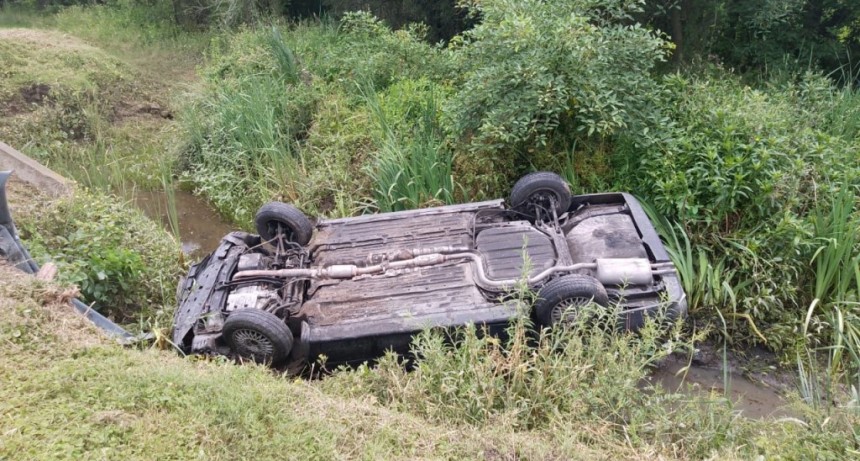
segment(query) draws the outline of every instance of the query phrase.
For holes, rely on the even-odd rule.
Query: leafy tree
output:
[[[676,62],[686,62],[698,56],[718,57],[728,65],[743,70],[762,68],[782,64],[785,59],[798,60],[803,66],[816,65],[828,72],[839,68],[852,56],[860,55],[860,2],[853,0],[652,0],[637,18],[659,29],[669,31],[676,46],[674,57]]]

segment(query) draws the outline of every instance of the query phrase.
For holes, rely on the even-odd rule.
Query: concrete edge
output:
[[[68,196],[72,194],[74,186],[73,182],[63,177],[26,155],[4,143],[0,141],[0,170],[14,170],[15,177],[54,197]]]

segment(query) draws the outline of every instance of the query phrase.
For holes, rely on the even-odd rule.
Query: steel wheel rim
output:
[[[232,338],[236,352],[242,356],[252,358],[256,360],[265,360],[271,358],[274,354],[274,344],[272,340],[265,335],[258,331],[250,329],[238,329],[233,333]]]
[[[573,321],[580,308],[587,306],[593,302],[593,298],[577,297],[567,298],[562,300],[554,306],[550,314],[552,323],[569,323]]]

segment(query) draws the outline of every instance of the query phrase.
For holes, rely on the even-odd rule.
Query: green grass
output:
[[[855,210],[855,192],[850,189],[843,189],[837,193],[830,202],[821,204],[813,213],[813,234],[819,245],[810,262],[813,272],[813,298],[810,302],[802,331],[808,347],[804,354],[798,354],[798,370],[803,380],[802,393],[806,400],[819,407],[826,407],[825,401],[834,393],[837,386],[844,385],[854,390],[855,394],[860,387],[860,301],[860,242],[856,231],[860,226],[860,215]],[[818,363],[820,354],[827,358],[827,366],[822,368]],[[854,398],[852,404],[856,410],[860,412],[860,401]],[[823,332],[816,335],[814,329]]]
[[[7,384],[0,391],[2,413],[0,455],[5,459],[276,459],[480,459],[492,454],[543,460],[564,452],[576,459],[608,456],[603,447],[592,448],[569,442],[563,448],[555,447],[542,435],[509,433],[506,429],[458,427],[432,424],[419,417],[387,409],[366,396],[349,398],[326,392],[315,383],[289,379],[258,366],[236,366],[228,362],[184,359],[169,351],[123,349],[96,339],[96,333],[61,304],[41,305],[56,300],[53,288],[12,281],[15,275],[1,267],[4,281],[0,297],[0,336],[8,353],[0,357],[0,375]],[[633,456],[632,450],[617,447],[629,456]]]
[[[475,329],[463,330],[452,344],[437,333],[427,332],[414,345],[420,357],[413,372],[406,372],[394,357],[386,357],[379,366],[345,370],[318,381],[290,378],[257,366],[238,366],[223,360],[182,358],[170,351],[128,349],[108,343],[63,303],[63,289],[30,281],[0,266],[0,338],[7,353],[0,356],[0,407],[4,416],[0,421],[0,455],[5,459],[443,459],[700,459],[708,457],[723,459],[775,458],[806,459],[811,456],[842,460],[857,455],[858,440],[852,430],[860,416],[837,408],[826,414],[798,406],[797,419],[753,421],[738,417],[720,396],[673,395],[638,384],[650,364],[669,352],[652,329],[640,337],[588,328],[564,334],[543,334],[535,344],[525,333],[525,324],[515,325],[506,341],[479,335]]]
[[[440,111],[438,102],[440,90],[426,80],[417,82],[406,80],[393,84],[381,98],[372,87],[362,89],[363,97],[375,123],[376,143],[381,149],[374,154],[374,161],[368,168],[370,177],[373,182],[374,199],[372,208],[377,211],[386,212],[451,204],[455,202],[456,187],[453,174],[453,155],[444,143],[444,135],[439,124]]]

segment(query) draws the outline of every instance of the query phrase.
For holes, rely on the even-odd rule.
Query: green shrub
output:
[[[441,81],[452,77],[455,71],[449,54],[438,46],[431,45],[424,41],[426,34],[426,26],[414,25],[394,32],[371,13],[360,11],[344,14],[330,44],[309,53],[309,68],[316,74],[329,81],[340,81],[351,87],[357,81],[367,82],[378,90],[383,90],[396,81],[408,78],[424,77],[434,81]]]
[[[115,197],[80,190],[71,198],[63,199],[18,218],[23,237],[36,259],[43,263],[50,260],[58,264],[60,280],[78,285],[86,302],[96,302],[96,309],[121,321],[126,321],[150,315],[165,306],[173,307],[176,281],[182,269],[181,254],[177,242],[158,225]]]
[[[851,127],[851,93],[835,89],[832,84],[809,73],[798,82],[778,82],[761,89],[751,89],[738,78],[717,68],[693,76],[671,75],[664,77],[665,94],[660,107],[667,120],[644,133],[624,133],[618,137],[614,155],[616,188],[634,190],[652,203],[660,214],[681,223],[690,241],[681,247],[679,266],[692,268],[687,292],[705,313],[712,308],[720,309],[729,322],[733,337],[765,340],[774,348],[783,349],[798,339],[798,326],[810,302],[815,298],[811,258],[820,245],[815,235],[813,210],[828,202],[838,190],[856,191],[860,180],[860,167],[855,160],[858,144]],[[848,100],[842,110],[829,105],[827,101]],[[826,121],[842,121],[838,127]]]
[[[545,146],[557,137],[572,143],[577,137],[606,136],[625,128],[635,131],[642,123],[656,90],[655,82],[649,74],[655,64],[664,58],[666,43],[661,36],[630,22],[630,15],[638,10],[639,2],[621,1],[598,2],[586,1],[536,1],[493,0],[469,3],[482,22],[465,33],[460,43],[452,43],[462,81],[445,108],[452,136],[490,163],[501,157],[506,160],[513,152],[533,152],[536,147]],[[523,171],[521,163],[515,171],[507,171],[508,176]]]

